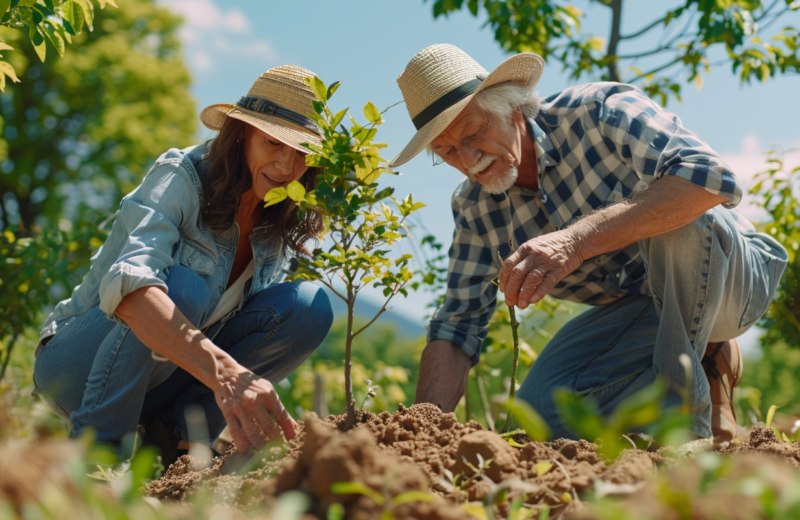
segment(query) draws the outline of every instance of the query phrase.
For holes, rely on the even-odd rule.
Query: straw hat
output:
[[[284,143],[302,152],[309,152],[300,144],[307,143],[321,147],[320,132],[315,123],[309,119],[307,115],[314,113],[312,101],[317,99],[309,86],[305,83],[304,78],[316,76],[313,72],[296,66],[279,66],[271,69],[260,75],[247,94],[235,104],[214,104],[207,107],[200,114],[201,122],[211,130],[220,131],[227,117],[239,119],[263,131]]]
[[[489,73],[471,57],[459,48],[448,44],[437,44],[422,50],[410,61],[405,70],[397,79],[410,116],[418,131],[401,153],[392,160],[392,166],[398,166],[410,160],[426,147],[454,120],[478,92],[503,82],[513,81],[533,89],[540,79],[544,66],[544,60],[534,53],[521,53],[507,59],[493,71]]]

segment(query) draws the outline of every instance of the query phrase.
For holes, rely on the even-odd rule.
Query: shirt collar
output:
[[[540,180],[543,171],[555,165],[561,160],[561,156],[559,152],[553,144],[550,136],[542,129],[534,118],[526,118],[529,133],[532,137],[536,152]]]

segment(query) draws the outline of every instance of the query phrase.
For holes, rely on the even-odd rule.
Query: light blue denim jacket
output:
[[[79,286],[75,287],[70,298],[59,303],[46,321],[40,335],[40,340],[54,335],[60,326],[70,318],[98,306],[109,318],[128,326],[114,314],[121,300],[129,293],[146,286],[159,286],[165,289],[170,266],[179,263],[198,273],[208,284],[211,300],[203,320],[211,315],[227,285],[238,241],[239,229],[236,225],[222,232],[209,229],[202,223],[200,210],[203,193],[202,183],[207,171],[208,161],[201,159],[208,151],[204,144],[182,150],[171,149],[159,157],[140,185],[121,200],[119,212],[108,238],[91,260],[91,268]],[[239,308],[205,332],[212,338],[227,319],[240,310],[249,298],[282,278],[283,266],[287,259],[280,241],[266,239],[269,223],[253,229],[250,236],[255,264],[255,274],[245,287],[245,296]]]

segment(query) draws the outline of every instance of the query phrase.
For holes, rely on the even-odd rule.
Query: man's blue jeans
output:
[[[680,354],[687,354],[692,363],[690,397],[694,415],[693,432],[703,437],[710,437],[711,406],[708,382],[700,363],[709,342],[720,342],[738,337],[754,324],[767,310],[788,260],[787,252],[774,239],[762,233],[742,232],[729,211],[717,206],[683,228],[639,242],[653,296],[630,296],[610,305],[591,308],[568,322],[546,346],[523,382],[517,396],[532,405],[551,426],[556,437],[576,437],[560,421],[553,398],[554,389],[563,387],[594,400],[604,415],[609,415],[623,399],[653,383],[658,376],[666,381],[670,389],[665,406],[676,406],[681,403],[680,390],[686,387],[685,371],[679,360]]]
[[[58,331],[41,350],[35,362],[34,379],[36,389],[70,424],[72,437],[78,436],[88,426],[96,431],[96,441],[120,446],[124,437],[136,431],[138,424],[147,422],[156,417],[181,440],[207,442],[216,438],[226,425],[212,391],[174,363],[154,360],[150,349],[140,342],[130,329],[109,319],[97,306],[83,314],[68,318]],[[317,286],[308,282],[285,282],[268,287],[250,299],[240,312],[228,320],[213,339],[214,343],[251,371],[275,384],[287,377],[322,343],[330,328],[333,317],[328,296]],[[169,296],[191,323],[200,323],[214,310],[208,308],[209,295],[206,283],[193,270],[177,265],[170,268],[167,284]],[[208,426],[209,439],[191,438],[184,412],[194,406],[202,406]]]

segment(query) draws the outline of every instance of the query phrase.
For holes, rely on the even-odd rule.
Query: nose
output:
[[[275,162],[276,168],[282,173],[286,175],[292,175],[296,156],[298,153],[295,149],[285,144],[284,144],[278,152]]]
[[[458,155],[463,165],[467,171],[469,170],[477,164],[481,157],[480,151],[466,143],[462,143],[462,145],[458,149]]]

